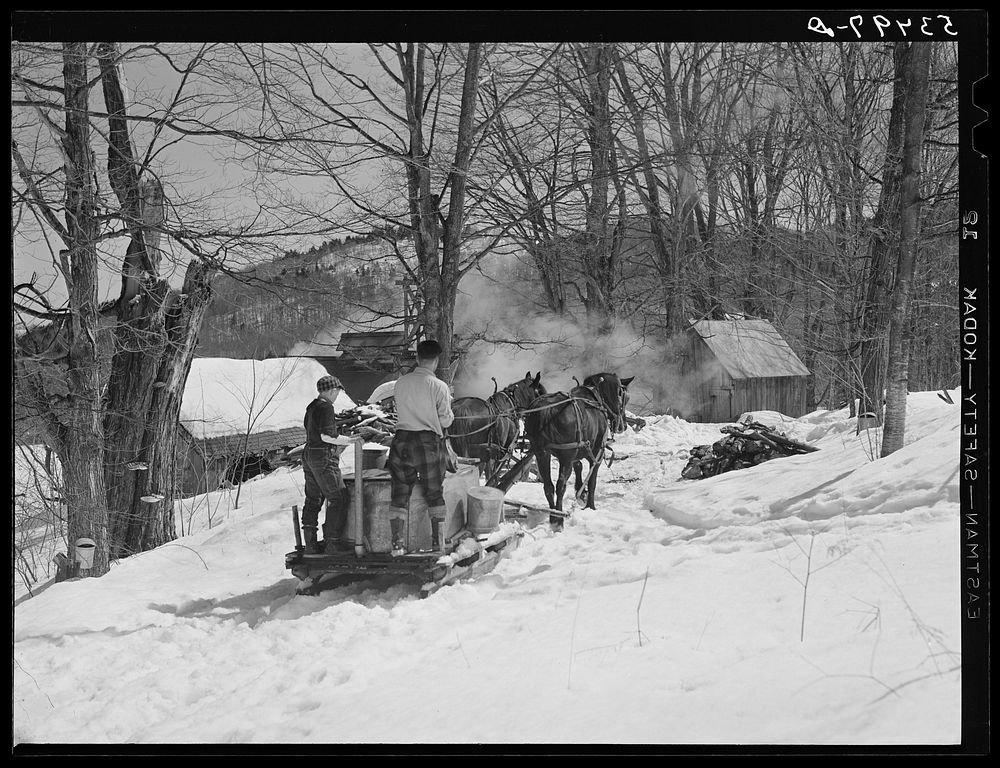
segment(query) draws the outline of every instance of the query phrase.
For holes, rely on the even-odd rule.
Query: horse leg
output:
[[[582,503],[586,502],[582,495],[583,484],[582,475],[582,460],[577,460],[573,462],[573,468],[575,475],[575,482],[574,489],[576,498]]]
[[[487,450],[486,456],[482,463],[481,468],[484,478],[487,482],[491,478],[494,471],[494,463],[491,455]]]
[[[556,486],[556,498],[557,504],[555,508],[561,511],[563,498],[566,486],[572,467],[571,463],[560,458],[559,461],[559,471]]]
[[[586,508],[596,509],[595,502],[595,495],[597,480],[597,475],[605,452],[602,450],[597,455],[588,479],[587,488],[587,501]]]
[[[555,508],[554,488],[551,477],[550,454],[544,451],[533,451],[539,475],[542,479],[544,491],[549,508]]]

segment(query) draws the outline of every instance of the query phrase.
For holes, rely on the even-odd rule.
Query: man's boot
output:
[[[394,557],[400,556],[406,553],[405,544],[403,537],[403,529],[404,523],[403,519],[393,518],[389,520],[392,538],[391,553]]]
[[[324,550],[319,544],[317,540],[317,526],[303,526],[305,549],[305,554],[321,554]]]
[[[445,530],[445,524],[446,508],[443,506],[428,508],[431,525],[432,539],[432,548],[437,551],[443,554],[446,552]]]
[[[327,512],[329,519],[324,522],[324,550],[326,554],[332,554],[347,551],[351,549],[350,545],[345,542],[343,538],[348,518],[348,512],[344,507],[331,512]]]

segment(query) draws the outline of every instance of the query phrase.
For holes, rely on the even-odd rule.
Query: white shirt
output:
[[[414,371],[401,377],[395,382],[394,393],[397,415],[397,429],[412,431],[432,431],[443,437],[445,429],[453,423],[454,417],[451,407],[451,396],[448,385],[428,369],[418,366]]]

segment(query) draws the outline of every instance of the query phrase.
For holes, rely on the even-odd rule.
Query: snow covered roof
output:
[[[383,400],[394,396],[394,389],[396,380],[392,380],[378,385],[367,399],[369,403],[377,404]]]
[[[701,320],[693,324],[692,328],[705,342],[732,378],[762,378],[809,375],[809,371],[769,321],[757,319],[741,319],[737,320]]]
[[[179,420],[195,439],[202,440],[228,435],[258,434],[292,428],[301,428],[306,407],[317,395],[316,382],[328,373],[321,364],[310,358],[289,357],[263,360],[216,358],[194,358],[186,383]],[[354,408],[355,402],[342,390],[334,404],[338,411]]]

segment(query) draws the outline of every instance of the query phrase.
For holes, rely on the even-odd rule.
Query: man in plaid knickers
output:
[[[433,340],[425,340],[417,346],[417,368],[396,380],[394,391],[398,421],[386,465],[391,477],[391,505],[388,510],[393,542],[392,550],[395,555],[404,554],[403,528],[413,487],[419,481],[425,493],[432,530],[432,541],[435,549],[444,550],[444,524],[446,509],[443,494],[446,454],[445,431],[455,419],[451,409],[451,394],[447,384],[434,375],[442,350],[440,344]]]

